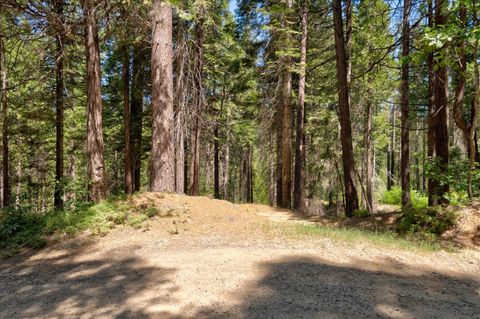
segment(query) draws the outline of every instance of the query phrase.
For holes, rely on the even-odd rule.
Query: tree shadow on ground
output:
[[[480,318],[480,283],[478,279],[452,277],[429,271],[408,269],[398,261],[386,260],[382,262],[366,264],[365,261],[358,261],[359,268],[348,265],[335,264],[319,259],[307,257],[289,257],[274,261],[259,264],[262,274],[258,281],[248,283],[241,291],[231,296],[237,306],[229,307],[216,306],[202,309],[191,318],[319,318],[463,318],[473,319]]]
[[[89,255],[80,259],[76,256],[81,255],[79,249],[70,251],[55,252],[50,256],[37,258],[35,254],[2,261],[2,266],[0,272],[0,318],[116,318],[150,318],[147,308],[154,304],[159,305],[174,302],[172,296],[177,289],[170,280],[176,270],[149,266],[142,259],[121,251],[112,251],[107,254],[97,254],[89,247]],[[148,296],[141,295],[148,290]]]

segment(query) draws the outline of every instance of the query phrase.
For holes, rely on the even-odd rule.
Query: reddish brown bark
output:
[[[152,54],[151,58],[152,68],[152,144],[150,164],[150,190],[158,192],[175,192],[175,163],[173,125],[174,118],[173,105],[173,53],[172,30],[172,9],[170,5],[164,2],[156,1],[153,6],[152,17]]]
[[[204,24],[205,20],[204,13],[202,8],[195,26],[196,48],[196,60],[194,82],[196,92],[193,118],[191,132],[190,163],[189,167],[190,171],[190,180],[188,190],[188,194],[192,196],[198,196],[200,191],[200,133],[201,131],[200,120],[203,109],[204,100],[203,99],[203,84],[202,80],[204,47]]]
[[[402,36],[402,54],[403,62],[401,72],[401,85],[400,89],[401,93],[401,160],[400,169],[402,192],[402,207],[405,208],[410,204],[410,156],[409,143],[410,145],[409,130],[410,126],[409,119],[409,65],[408,61],[410,48],[410,28],[409,24],[410,6],[410,0],[404,0]]]
[[[461,39],[457,46],[459,50],[457,78],[457,84],[455,92],[454,110],[453,113],[455,122],[462,132],[467,146],[469,165],[467,176],[467,192],[470,199],[473,199],[472,178],[472,171],[476,156],[475,149],[475,135],[478,112],[475,106],[475,99],[473,100],[470,111],[471,117],[470,121],[466,121],[463,114],[466,80],[467,65],[466,52],[466,46],[465,39]],[[462,28],[466,28],[467,19],[466,12],[466,8],[464,2],[460,6],[460,22]],[[477,75],[474,79],[479,77]],[[475,65],[474,66],[474,73],[475,71]]]
[[[132,80],[131,90],[130,117],[131,123],[130,125],[131,135],[132,171],[133,175],[133,188],[135,192],[139,191],[141,186],[141,165],[142,143],[142,132],[143,94],[145,82],[144,79],[144,61],[146,60],[145,51],[141,43],[135,43],[133,51]]]
[[[123,57],[122,78],[123,88],[123,101],[124,105],[123,109],[124,131],[124,141],[125,145],[124,154],[124,190],[126,194],[132,194],[134,188],[133,181],[131,143],[131,126],[129,97],[130,95],[129,85],[130,79],[130,60],[129,47],[125,44],[122,49]]]
[[[91,201],[98,202],[106,197],[104,157],[104,149],[102,115],[102,103],[100,75],[100,58],[99,51],[98,28],[96,15],[97,5],[93,0],[83,0],[82,2],[85,21],[85,36],[87,75],[87,147],[89,190],[89,198]]]
[[[335,39],[336,57],[337,85],[339,102],[338,106],[339,110],[340,130],[342,149],[342,158],[344,175],[345,199],[345,212],[347,216],[352,216],[354,211],[358,209],[358,196],[355,182],[354,159],[353,152],[349,103],[348,70],[345,47],[345,41],[343,29],[343,24],[341,0],[333,0],[333,6],[334,28]]]
[[[427,140],[427,156],[432,160],[435,156],[435,116],[434,97],[435,83],[434,81],[435,77],[434,70],[433,53],[429,53],[427,57],[428,73],[428,118],[427,125],[428,123]],[[433,178],[429,177],[427,181],[428,202],[429,206],[434,205],[434,182]],[[434,25],[433,0],[428,0],[428,25],[431,29]]]
[[[55,77],[56,87],[55,91],[56,125],[56,152],[55,177],[54,200],[54,207],[59,208],[63,208],[64,184],[63,178],[64,174],[64,80],[63,76],[64,44],[64,29],[63,0],[55,0],[55,12],[57,16],[57,20],[60,25],[56,25],[57,33],[55,37],[56,47],[56,56]]]
[[[295,162],[294,191],[294,209],[299,210],[302,208],[304,181],[304,172],[305,150],[304,139],[305,103],[305,88],[306,76],[305,72],[306,66],[307,40],[308,24],[307,26],[308,6],[308,0],[303,0],[302,7],[302,24],[301,22],[302,30],[300,56],[300,73],[298,97],[297,114]]]
[[[447,173],[449,160],[448,123],[448,80],[447,67],[444,61],[447,52],[445,47],[435,51],[434,56],[434,60],[436,64],[434,68],[435,76],[434,82],[435,88],[434,103],[435,143],[435,158],[441,174]],[[440,183],[438,178],[432,180],[433,204],[445,204],[449,202],[445,196],[449,189],[449,185],[445,183]],[[435,22],[436,26],[440,27],[444,26],[447,22],[446,8],[447,4],[446,0],[436,0],[435,5],[436,9],[435,16]]]
[[[186,53],[185,46],[186,48],[186,42],[184,34],[185,22],[179,18],[177,29],[177,46],[176,50],[177,52],[176,56],[177,56],[175,72],[176,81],[175,86],[175,99],[176,103],[175,118],[176,119],[175,130],[176,141],[175,144],[175,156],[176,166],[175,170],[176,192],[180,194],[185,194],[185,142],[186,116],[185,112],[186,96],[185,84],[186,80],[185,75],[185,66],[187,62],[185,57]]]
[[[5,207],[9,205],[11,200],[11,189],[9,175],[9,154],[8,121],[8,76],[6,54],[3,26],[3,17],[1,17],[0,22],[0,63],[1,95],[2,119],[2,195],[2,207]]]

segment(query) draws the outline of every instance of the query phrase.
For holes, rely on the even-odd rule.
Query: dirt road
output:
[[[268,218],[269,209],[261,206],[229,206],[216,202],[193,203],[187,200],[182,205],[190,205],[192,222],[176,235],[165,230],[164,220],[152,221],[148,229],[139,230],[121,226],[100,239],[86,236],[56,244],[36,253],[25,254],[0,263],[0,318],[262,318],[480,318],[480,260],[478,251],[466,250],[457,253],[405,251],[372,246],[367,243],[345,243],[324,238],[302,240],[264,235],[252,225]]]

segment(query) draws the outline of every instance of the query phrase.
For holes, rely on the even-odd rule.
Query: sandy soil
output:
[[[36,253],[28,253],[0,262],[0,318],[277,318],[480,318],[480,251],[472,249],[464,249],[455,253],[443,251],[433,253],[382,248],[366,243],[346,243],[323,238],[296,239],[278,235],[266,230],[265,225],[272,222],[287,223],[304,222],[302,218],[291,213],[260,205],[238,205],[206,198],[195,198],[173,195],[146,194],[132,199],[139,206],[148,203],[181,212],[170,217],[155,218],[147,228],[137,229],[125,226],[119,227],[103,238],[94,238],[87,233],[73,240],[65,240]]]

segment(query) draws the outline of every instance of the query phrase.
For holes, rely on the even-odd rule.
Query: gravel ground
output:
[[[303,240],[263,235],[250,223],[268,220],[268,212],[277,217],[282,213],[262,206],[238,206],[201,198],[200,204],[178,197],[180,203],[196,208],[190,210],[191,223],[176,235],[166,230],[166,220],[153,221],[148,229],[139,230],[120,226],[105,237],[93,238],[86,235],[56,244],[36,253],[28,253],[0,262],[0,318],[278,318],[480,318],[480,253],[472,249],[453,253],[442,251],[433,253],[398,250],[373,246],[367,243],[345,243],[323,238]]]

